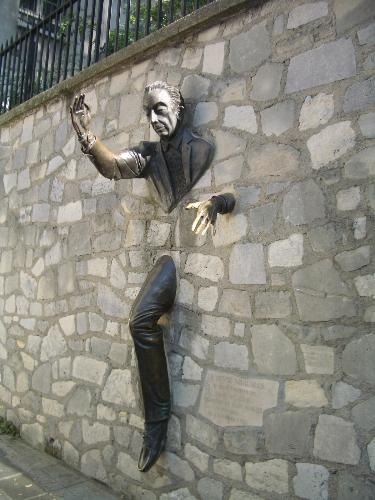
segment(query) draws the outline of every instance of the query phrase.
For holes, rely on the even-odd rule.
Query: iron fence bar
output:
[[[0,76],[1,74],[0,94],[0,111],[1,113],[3,106],[4,90],[5,84],[4,86],[5,78],[5,72],[6,62],[7,52],[4,51],[3,44],[1,47],[1,71]]]
[[[162,10],[163,10],[162,0],[158,0],[158,15],[157,26],[159,30],[162,26],[162,22],[163,14]]]
[[[145,33],[146,37],[150,32],[151,16],[151,0],[147,0],[146,9],[146,18]]]
[[[28,41],[30,37],[25,37],[25,43],[23,57],[23,64],[21,82],[21,93],[20,91],[21,102],[23,102],[25,95],[25,88],[26,78],[25,80],[26,72],[27,60],[27,56],[29,45]]]
[[[181,14],[183,18],[186,14],[186,0],[182,0],[181,3]]]
[[[56,52],[57,44],[57,40],[58,20],[58,13],[56,13],[55,18],[54,40],[53,47],[52,60],[51,65],[51,69],[50,82],[49,87],[53,87],[53,80],[55,69]]]
[[[73,19],[72,15],[73,13],[73,0],[70,0],[69,5],[68,25],[67,38],[66,36],[67,44],[65,54],[65,59],[63,77],[64,81],[67,78],[69,61],[70,44],[71,26]]]
[[[100,45],[101,38],[102,24],[103,11],[103,7],[104,1],[100,0],[99,3],[97,15],[97,25],[95,43],[94,60],[96,63],[99,59]]]
[[[116,18],[115,41],[114,45],[114,49],[115,53],[118,49],[119,31],[120,24],[121,6],[121,0],[117,0]]]
[[[15,104],[17,104],[17,102],[21,102],[19,100],[20,97],[19,84],[20,70],[21,66],[22,46],[22,42],[20,42],[19,45],[19,54],[17,60],[16,80],[15,85],[16,90],[17,94],[16,95]]]
[[[9,51],[7,51],[7,58],[5,72],[5,91],[4,95],[5,101],[5,108],[6,110],[8,105],[9,107],[9,98],[8,100],[9,94],[9,78],[10,70],[11,56],[11,52]]]
[[[29,98],[33,96],[34,92],[34,84],[36,71],[38,54],[39,40],[39,31],[40,27],[38,23],[35,29],[35,40],[33,58],[33,63],[31,77],[30,94]]]
[[[109,52],[109,43],[110,31],[110,27],[112,12],[112,0],[109,0],[108,6],[107,17],[106,31],[105,38],[105,55],[107,56]]]
[[[13,46],[10,52],[11,60],[12,62],[10,66],[12,67],[11,72],[9,76],[10,85],[9,86],[9,105],[10,109],[12,107],[13,97],[13,92],[14,84],[13,86],[14,78],[15,67],[16,59],[15,55],[16,56],[14,47]]]
[[[77,49],[77,45],[79,28],[80,18],[80,14],[81,0],[77,1],[76,18],[74,36],[73,49],[72,62],[71,71],[70,75],[73,76],[75,71],[75,64]]]
[[[169,5],[169,23],[172,23],[174,19],[174,0],[170,0]]]
[[[63,52],[64,38],[64,34],[62,31],[59,41],[60,44],[59,47],[58,61],[57,68],[57,75],[56,82],[57,84],[60,80],[61,72],[62,58]],[[60,23],[61,21],[61,12],[60,14]]]
[[[45,90],[46,89],[47,79],[49,64],[49,57],[51,38],[51,27],[52,19],[50,16],[48,24],[48,38],[47,42],[46,59],[44,70],[44,74],[43,81],[42,86],[43,84],[43,90]]]
[[[125,25],[125,46],[128,46],[129,42],[130,21],[130,0],[127,0],[126,8]]]
[[[93,39],[94,25],[95,14],[96,6],[96,0],[93,0],[92,4],[91,21],[90,31],[88,48],[88,52],[87,67],[89,67],[91,63],[91,56]]]
[[[136,11],[135,18],[136,16],[135,34],[135,40],[138,40],[139,38],[139,33],[140,15],[140,0],[136,0]]]
[[[35,93],[39,93],[40,88],[40,84],[42,68],[43,57],[44,47],[45,31],[43,23],[42,26],[42,35],[41,50],[39,56],[40,56],[39,65],[37,76],[36,91]]]
[[[79,71],[81,71],[82,70],[85,41],[86,26],[87,20],[88,0],[85,0],[84,10],[82,26],[82,37],[80,54],[79,65]]]

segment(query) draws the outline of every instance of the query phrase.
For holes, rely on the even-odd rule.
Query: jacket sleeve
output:
[[[100,140],[96,140],[87,154],[90,160],[101,174],[105,177],[110,179],[114,179],[144,177],[144,170],[147,164],[145,149],[142,144],[138,148],[124,150],[124,151],[117,155],[111,152]]]

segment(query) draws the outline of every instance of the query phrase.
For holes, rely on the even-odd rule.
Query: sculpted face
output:
[[[155,89],[146,94],[144,104],[147,115],[155,132],[162,138],[168,138],[174,134],[178,121],[178,114],[174,103],[166,89]]]

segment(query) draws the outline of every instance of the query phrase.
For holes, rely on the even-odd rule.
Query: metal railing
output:
[[[41,92],[70,77],[103,58],[186,15],[216,0],[70,0],[61,5],[15,41],[12,39],[0,48],[0,115]]]

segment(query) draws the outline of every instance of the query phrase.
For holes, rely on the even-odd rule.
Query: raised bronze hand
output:
[[[208,199],[209,200],[201,202],[193,202],[188,204],[185,208],[188,209],[197,209],[197,215],[192,225],[192,231],[198,234],[204,235],[206,233],[210,226],[212,227],[214,232],[214,227],[219,211],[215,198]]]
[[[79,96],[75,96],[72,107],[70,105],[70,113],[73,126],[78,136],[81,137],[88,131],[88,126],[91,118],[89,106],[84,102],[85,94],[80,94]]]

